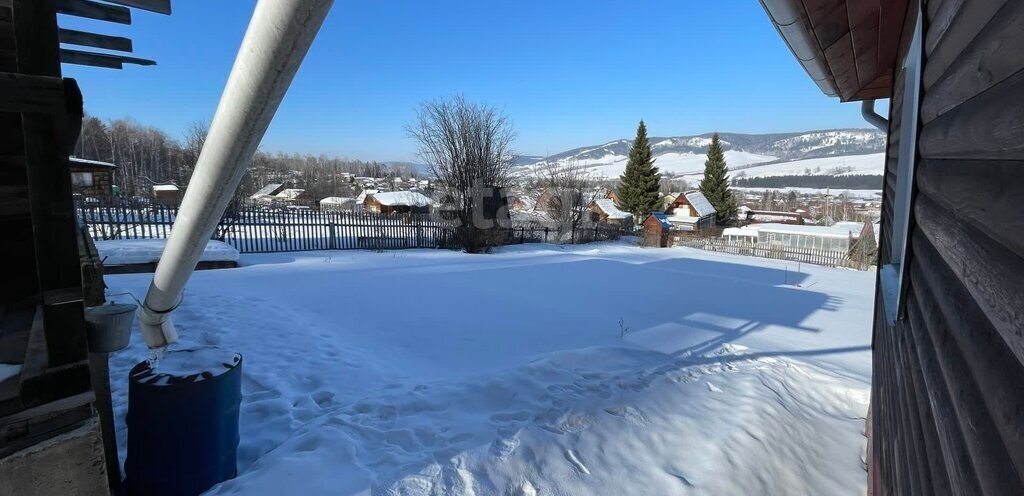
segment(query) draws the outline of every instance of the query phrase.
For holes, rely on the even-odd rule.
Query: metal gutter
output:
[[[824,56],[811,27],[800,0],[759,0],[763,7],[789,48],[811,78],[818,86],[825,95],[834,97],[839,94],[836,84]]]

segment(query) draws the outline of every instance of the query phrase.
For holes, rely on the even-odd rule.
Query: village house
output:
[[[703,194],[695,189],[678,195],[666,211],[667,219],[672,225],[674,229],[682,231],[703,231],[715,226],[715,209]]]
[[[611,199],[604,198],[593,201],[589,207],[591,214],[591,220],[597,223],[601,223],[623,227],[631,226],[633,222],[633,217],[631,213],[620,210]]]
[[[670,235],[674,225],[668,220],[668,216],[664,213],[658,212],[654,212],[647,217],[643,223],[643,242],[644,246],[655,247],[669,247]]]
[[[765,210],[759,210],[747,209],[743,218],[748,223],[775,223],[799,225],[805,225],[804,212],[769,211]]]
[[[621,208],[621,202],[619,197],[616,191],[614,190],[609,190],[605,196],[607,197],[605,198],[612,200],[617,207]]]
[[[285,189],[285,185],[282,183],[272,183],[266,185],[258,190],[250,196],[250,200],[262,203],[269,203],[273,200],[270,199]]]
[[[356,202],[356,198],[346,197],[328,197],[321,199],[319,203],[321,211],[332,212],[350,212],[355,210]]]
[[[369,194],[366,195],[362,204],[364,209],[369,212],[390,214],[395,213],[411,213],[415,214],[428,213],[433,202],[430,198],[418,192],[406,191],[400,191],[396,192],[389,192]]]
[[[72,193],[86,197],[96,198],[113,196],[113,175],[116,165],[111,163],[71,157],[69,163],[71,175]]]

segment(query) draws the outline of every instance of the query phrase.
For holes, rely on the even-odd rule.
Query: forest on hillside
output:
[[[207,133],[207,125],[195,122],[186,131],[182,139],[175,138],[160,129],[142,124],[130,119],[116,119],[104,120],[88,115],[83,119],[82,132],[75,151],[75,156],[86,159],[115,163],[114,181],[125,196],[149,196],[153,184],[173,184],[183,187],[188,184]],[[340,196],[352,187],[338,182],[342,173],[371,177],[415,177],[417,173],[414,167],[331,157],[323,155],[268,153],[258,150],[238,189],[237,196],[247,196],[269,183],[284,183],[289,187],[306,189],[313,197]]]
[[[731,184],[737,187],[760,188],[808,188],[823,189],[827,188],[845,190],[849,189],[860,190],[881,190],[883,182],[881,175],[781,175],[777,176],[755,177],[745,177],[734,179]]]

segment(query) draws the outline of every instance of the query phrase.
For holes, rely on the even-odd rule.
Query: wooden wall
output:
[[[922,91],[912,219],[903,291],[903,312],[895,327],[886,326],[880,298],[876,306],[874,370],[872,409],[873,424],[872,481],[877,494],[1024,494],[1024,215],[1024,0],[924,0],[924,18]],[[902,100],[903,74],[895,73],[881,240],[883,265],[892,240],[892,202]]]

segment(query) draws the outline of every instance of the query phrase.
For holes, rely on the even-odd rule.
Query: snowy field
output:
[[[863,494],[867,483],[862,461],[869,384],[873,273],[791,264],[680,248],[643,249],[618,242],[569,247],[534,245],[507,247],[493,255],[473,255],[437,250],[315,252],[241,256],[241,268],[195,272],[175,318],[184,345],[220,345],[245,356],[238,477],[212,489],[209,494],[396,495]],[[128,369],[148,355],[136,331],[130,349],[111,356],[111,377],[122,457]],[[151,274],[107,276],[110,292],[145,293]]]
[[[731,177],[768,177],[786,175],[804,175],[809,169],[813,175],[884,175],[885,153],[880,153],[873,154],[818,158],[752,166],[748,168],[737,169],[736,166],[744,164],[734,163],[727,159],[731,172]],[[702,170],[683,177],[689,181],[698,183],[703,177]],[[841,174],[833,174],[833,170],[842,168],[845,172]]]

